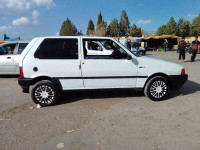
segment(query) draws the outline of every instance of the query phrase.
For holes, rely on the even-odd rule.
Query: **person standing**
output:
[[[167,44],[166,40],[163,45],[163,51],[166,52]]]
[[[192,43],[191,45],[192,51],[191,62],[195,62],[194,61],[196,57],[196,53],[197,54],[200,42],[198,41],[198,37],[195,37],[195,39]]]
[[[125,41],[124,46],[127,47],[128,47],[128,38],[129,37],[125,36]]]
[[[127,47],[130,49],[131,49],[131,41],[132,40],[128,39]]]
[[[178,63],[183,63],[185,59],[185,49],[187,44],[186,44],[184,36],[179,43],[178,45],[179,53],[179,59]]]

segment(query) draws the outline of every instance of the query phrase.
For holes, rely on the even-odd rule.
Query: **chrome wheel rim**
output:
[[[150,90],[150,94],[155,98],[162,98],[167,92],[167,86],[165,82],[163,81],[156,81],[151,85]]]
[[[37,101],[44,104],[48,104],[52,102],[53,101],[55,97],[55,93],[54,91],[50,86],[46,85],[42,85],[38,87],[35,91],[35,97]]]

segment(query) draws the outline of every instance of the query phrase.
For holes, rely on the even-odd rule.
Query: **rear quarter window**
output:
[[[78,39],[45,39],[41,44],[36,51],[34,55],[35,58],[44,59],[78,59]]]
[[[19,43],[19,48],[17,53],[20,54],[22,53],[25,48],[28,44],[29,43]]]

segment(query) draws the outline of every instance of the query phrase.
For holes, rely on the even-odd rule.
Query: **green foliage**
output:
[[[103,20],[101,13],[101,11],[98,15],[97,26],[94,32],[92,33],[95,35],[105,36],[106,34],[107,27],[107,23]]]
[[[130,22],[129,21],[128,17],[125,11],[126,10],[123,10],[120,18],[120,24],[119,22],[120,30],[120,36],[123,36],[128,35],[129,27]]]
[[[184,23],[184,19],[182,18],[180,18],[177,24],[177,29],[178,27],[177,34],[179,36],[181,36],[180,31],[180,29],[183,23]]]
[[[166,26],[166,34],[171,35],[176,35],[178,30],[177,25],[173,17],[172,16]]]
[[[157,35],[161,36],[159,35],[165,35],[166,33],[166,25],[163,25],[159,27],[157,31]]]
[[[182,21],[184,22],[180,25],[179,30],[179,34],[181,37],[185,37],[190,36],[191,24],[189,21]]]
[[[129,32],[129,36],[137,37],[141,37],[142,36],[141,33],[141,28],[138,28],[134,23],[132,27],[131,25]]]
[[[200,36],[200,14],[196,17],[195,17],[192,23],[191,32],[191,36]]]
[[[119,26],[118,21],[115,17],[110,24],[107,29],[107,34],[105,34],[112,37],[116,37],[119,36]]]
[[[60,30],[60,35],[63,36],[72,36],[77,34],[77,29],[69,19],[67,17],[66,21],[64,21]]]
[[[93,21],[90,19],[88,23],[87,34],[88,35],[92,35],[93,33],[95,28],[94,25]]]
[[[102,24],[103,19],[101,13],[101,11],[98,15],[97,26],[98,29]]]

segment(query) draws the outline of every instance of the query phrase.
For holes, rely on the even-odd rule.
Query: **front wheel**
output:
[[[149,80],[145,87],[144,92],[145,95],[152,100],[156,101],[163,100],[165,99],[169,91],[169,84],[167,79],[163,77],[159,76],[156,76]]]
[[[34,86],[31,93],[32,100],[37,104],[40,104],[42,106],[48,106],[52,105],[56,103],[58,99],[58,90],[54,84],[50,81],[46,80],[38,82],[35,86],[34,84]]]

